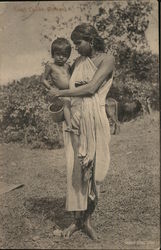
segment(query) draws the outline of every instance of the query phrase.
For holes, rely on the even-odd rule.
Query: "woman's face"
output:
[[[90,56],[92,51],[92,48],[90,42],[80,39],[78,40],[77,40],[74,42],[75,46],[75,48],[81,56]]]

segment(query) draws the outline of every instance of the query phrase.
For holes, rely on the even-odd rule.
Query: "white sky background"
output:
[[[48,50],[50,50],[50,42],[43,40],[42,39],[41,33],[48,34],[52,24],[56,27],[56,17],[59,16],[63,22],[67,20],[67,25],[60,30],[55,29],[51,32],[51,36],[54,40],[54,35],[66,37],[66,33],[70,35],[73,28],[71,29],[68,24],[70,17],[74,17],[76,13],[78,18],[81,16],[83,21],[84,14],[80,9],[80,4],[86,2],[78,1],[64,1],[58,2],[54,1],[52,2],[42,1],[44,2],[39,2],[38,9],[33,14],[33,9],[37,6],[37,2],[12,2],[6,3],[0,2],[0,84],[4,84],[15,79],[20,79],[21,77],[30,76],[34,74],[40,74],[43,70],[41,64],[43,60],[50,60],[50,54]],[[153,10],[150,19],[150,24],[146,35],[150,46],[153,52],[158,54],[158,0],[151,0],[153,4]],[[104,5],[109,7],[112,3],[112,1],[104,1]],[[98,9],[94,5],[93,7],[92,14],[97,13]],[[71,58],[75,57],[75,53],[73,49]],[[48,19],[48,21],[44,21],[44,17]],[[60,10],[66,8],[67,11]],[[80,23],[79,18],[77,23],[78,24]],[[49,7],[51,8],[49,12]]]

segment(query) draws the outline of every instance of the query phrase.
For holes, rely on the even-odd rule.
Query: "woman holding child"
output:
[[[76,231],[83,228],[87,234],[93,239],[97,239],[96,233],[90,224],[91,216],[94,211],[98,201],[100,185],[106,176],[109,167],[110,159],[109,147],[110,137],[110,129],[105,110],[105,100],[112,83],[114,68],[114,59],[112,55],[104,53],[104,41],[98,34],[95,28],[89,24],[83,23],[83,24],[76,26],[71,35],[71,38],[75,45],[80,57],[76,59],[72,67],[72,74],[69,83],[69,89],[59,90],[51,89],[52,94],[59,97],[70,97],[71,103],[71,122],[73,131],[77,131],[77,134],[66,130],[66,124],[64,124],[64,139],[66,155],[67,173],[67,186],[66,209],[74,212],[74,221],[63,233],[64,237],[68,238]]]

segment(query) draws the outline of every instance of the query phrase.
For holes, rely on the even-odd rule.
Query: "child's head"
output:
[[[55,64],[60,65],[60,66],[64,65],[70,56],[71,52],[71,46],[68,40],[64,38],[58,38],[52,42],[51,49],[51,55],[53,59],[54,57]]]

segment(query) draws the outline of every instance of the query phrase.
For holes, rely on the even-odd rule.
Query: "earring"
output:
[[[94,44],[93,42],[93,38],[92,41],[91,40],[90,44],[92,48]]]

